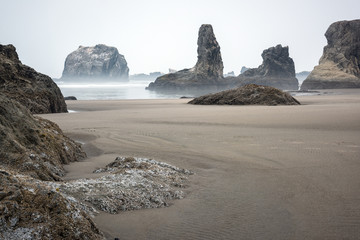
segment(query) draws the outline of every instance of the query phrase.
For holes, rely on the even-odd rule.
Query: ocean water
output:
[[[208,91],[204,92],[196,92],[180,93],[172,92],[166,93],[147,90],[145,89],[151,81],[147,80],[145,81],[138,80],[121,83],[106,83],[108,84],[99,83],[85,84],[87,83],[69,84],[61,82],[56,82],[60,89],[64,97],[71,96],[75,96],[79,100],[109,100],[132,99],[177,99],[184,96],[189,97],[195,97],[203,95],[208,93]],[[294,96],[298,96],[315,95],[320,94],[315,91],[304,92],[298,91],[290,91],[289,93]]]
[[[130,99],[160,99],[175,98],[179,98],[184,95],[174,94],[167,94],[150,91],[145,89],[151,81],[141,81],[138,80],[121,83],[111,83],[103,84],[99,83],[89,84],[84,83],[74,84],[70,84],[59,82],[57,83],[64,97],[71,96],[75,96],[79,100],[107,100]]]

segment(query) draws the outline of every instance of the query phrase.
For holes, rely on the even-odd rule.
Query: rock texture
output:
[[[249,69],[245,71],[237,77],[228,79],[230,86],[242,86],[248,84],[256,84],[275,87],[276,88],[287,90],[298,90],[298,81],[295,76],[295,68],[293,60],[289,56],[289,51],[288,47],[283,47],[280,45],[276,45],[278,46],[268,48],[262,52],[263,63],[257,68]]]
[[[220,47],[214,35],[212,26],[208,24],[204,24],[199,28],[198,41],[198,47],[197,51],[198,55],[198,59],[196,65],[190,69],[185,69],[174,73],[170,73],[157,78],[154,82],[150,83],[147,89],[152,90],[193,90],[202,89],[210,87],[216,87],[223,79],[223,64],[220,51]]]
[[[46,182],[42,182],[25,175],[20,175],[8,170],[0,169],[0,239],[8,240],[13,239],[37,239],[41,240],[54,239],[105,239],[91,219],[82,211],[76,208],[74,204],[56,191],[47,186]]]
[[[42,180],[60,180],[65,172],[62,165],[85,157],[85,153],[81,149],[80,145],[63,135],[61,129],[54,123],[39,117],[35,117],[23,106],[19,103],[1,94],[0,95],[0,166],[20,172]]]
[[[123,211],[127,211],[148,208],[157,208],[170,206],[174,199],[181,199],[185,196],[184,189],[186,187],[188,176],[193,173],[187,170],[178,168],[168,164],[150,159],[143,158],[123,157],[117,157],[116,160],[107,165],[105,168],[99,168],[93,172],[102,174],[98,178],[86,179],[81,179],[65,182],[51,182],[52,189],[59,189],[60,192],[69,199],[74,198],[79,200],[79,208],[83,209],[90,214],[95,214],[99,211],[103,211],[114,214]]]
[[[67,107],[62,94],[60,90],[50,77],[37,72],[33,69],[27,66],[22,64],[18,57],[15,47],[11,45],[0,45],[0,93],[19,102],[27,108],[33,113],[52,113],[67,112]]]
[[[129,69],[126,61],[123,55],[119,54],[118,50],[114,47],[110,47],[102,44],[99,44],[94,47],[85,47],[81,46],[75,51],[68,55],[66,59],[64,68],[61,79],[64,81],[69,80],[75,81],[92,79],[106,81],[127,81],[129,77]]]
[[[360,20],[354,20],[352,21],[341,21],[331,24],[325,34],[328,44],[324,47],[323,54],[319,61],[319,65],[314,68],[313,70],[303,83],[300,90],[316,89],[347,88],[360,88]]]
[[[215,94],[211,94],[203,96],[196,98],[189,102],[189,104],[214,105],[272,105],[299,105],[300,103],[294,98],[289,94],[273,87],[256,85],[257,84],[250,84],[239,88],[223,91]]]

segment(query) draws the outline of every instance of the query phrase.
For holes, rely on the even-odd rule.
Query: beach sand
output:
[[[95,218],[96,223],[109,239],[116,237],[120,239],[360,239],[360,89],[322,91],[324,95],[295,97],[303,104],[299,106],[198,106],[186,104],[190,99],[172,100],[67,101],[68,108],[77,113],[42,115],[58,124],[68,136],[83,143],[89,157],[84,161],[66,165],[67,174],[66,179],[93,177],[92,171],[97,167],[102,167],[119,156],[130,156],[151,158],[196,172],[189,179],[186,198],[174,201],[172,206],[159,209],[148,209],[121,213],[114,215],[102,213]]]

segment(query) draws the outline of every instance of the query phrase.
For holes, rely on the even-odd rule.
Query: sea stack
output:
[[[298,90],[298,81],[295,76],[295,68],[293,59],[289,57],[289,49],[287,46],[283,48],[280,44],[274,47],[271,47],[263,51],[262,55],[263,61],[261,65],[257,68],[248,69],[241,74],[235,78],[229,78],[229,81],[235,86],[243,86],[247,84],[256,84],[273,87],[285,90]]]
[[[125,57],[118,52],[117,48],[104,45],[105,44],[99,44],[93,47],[87,47],[81,46],[76,50],[68,55],[65,61],[64,69],[62,75],[61,80],[66,82],[75,81],[91,82],[95,80],[106,82],[128,81],[129,77],[129,70]]]
[[[216,87],[223,79],[223,64],[221,56],[220,47],[215,37],[212,26],[209,24],[204,24],[200,27],[199,31],[197,45],[198,43],[198,50],[197,48],[198,57],[196,65],[190,69],[186,69],[158,77],[155,82],[150,83],[147,89],[152,90],[199,90]]]
[[[17,54],[16,49],[13,45],[0,45],[0,94],[1,94],[20,103],[33,113],[37,114],[46,113],[54,113],[67,112],[67,107],[63,96],[60,90],[50,77],[40,73],[29,67],[21,63]]]
[[[319,63],[313,70],[303,83],[300,90],[317,89],[346,88],[360,88],[360,19],[357,20],[349,21],[341,21],[331,24],[325,34],[327,40],[327,44],[324,48],[322,57],[320,58]]]

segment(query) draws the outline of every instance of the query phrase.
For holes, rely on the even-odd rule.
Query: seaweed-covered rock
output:
[[[238,88],[224,91],[218,93],[212,94],[207,95],[196,98],[189,102],[189,104],[210,105],[268,105],[299,105],[300,103],[294,98],[289,94],[278,89],[272,87],[266,86],[261,86],[254,84],[250,84]]]
[[[188,176],[193,173],[189,170],[177,168],[177,167],[150,159],[143,158],[123,157],[119,157],[104,168],[97,169],[93,172],[103,174],[99,178],[81,179],[65,182],[54,182],[50,183],[53,189],[58,189],[64,195],[78,199],[81,203],[89,203],[97,209],[93,209],[84,204],[78,206],[91,214],[95,213],[99,210],[114,214],[119,212],[146,208],[157,208],[169,206],[174,199],[182,199],[185,195],[183,188],[186,187]]]
[[[76,143],[64,135],[59,127],[54,123],[48,120],[43,119],[39,117],[35,117],[23,106],[19,103],[0,94],[0,166],[27,174],[35,178],[43,180],[60,180],[65,172],[62,165],[74,161],[84,158],[86,155],[81,149],[80,144]]]
[[[303,83],[300,90],[317,89],[346,88],[360,88],[360,20],[359,20],[347,21],[341,21],[331,24],[325,34],[328,44],[324,47],[323,54],[319,61],[319,65],[317,65]]]
[[[76,50],[68,55],[65,61],[65,64],[61,80],[64,81],[87,81],[91,80],[112,81],[128,81],[129,75],[129,70],[125,57],[118,52],[117,48],[104,45],[105,44],[99,44],[93,47],[87,47],[81,46]]]
[[[33,113],[52,113],[67,112],[67,107],[61,91],[51,78],[43,74],[37,72],[33,69],[27,66],[22,64],[17,55],[15,47],[12,45],[0,45],[0,92],[10,98],[19,102],[27,108]]]
[[[190,69],[185,69],[177,72],[166,74],[157,78],[154,82],[150,83],[147,89],[152,90],[196,90],[216,87],[223,79],[223,64],[221,56],[220,47],[215,37],[212,26],[209,24],[204,24],[200,27],[197,41],[198,47],[197,51],[198,55],[196,66]]]
[[[268,48],[262,52],[263,63],[257,68],[249,69],[243,72],[238,77],[232,78],[228,78],[227,81],[229,81],[230,85],[237,86],[242,86],[248,84],[255,84],[267,86],[271,86],[277,88],[287,90],[298,90],[298,81],[295,75],[295,68],[293,60],[289,56],[289,51],[288,47],[283,47],[280,45],[276,45],[278,46]]]
[[[8,240],[13,239],[37,239],[41,240],[60,239],[104,239],[102,234],[88,215],[79,209],[70,201],[54,190],[47,186],[47,182],[43,182],[34,179],[28,176],[20,175],[13,172],[0,168],[0,239]]]

